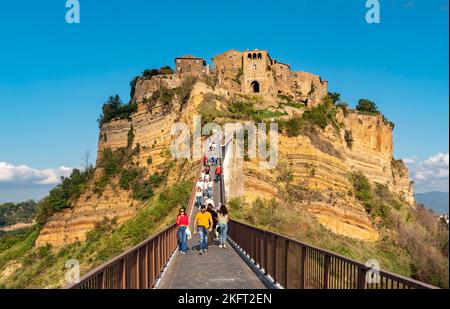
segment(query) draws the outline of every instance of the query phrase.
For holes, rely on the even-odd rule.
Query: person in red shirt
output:
[[[207,157],[205,153],[203,157],[203,163],[205,167],[207,164]]]
[[[178,230],[177,235],[178,233],[178,239],[179,249],[181,254],[186,254],[187,250],[187,235],[186,230],[188,229],[189,223],[189,219],[186,213],[186,209],[185,208],[181,208],[177,217],[176,221],[177,227],[178,225]]]
[[[218,182],[220,180],[221,174],[221,169],[220,165],[216,167],[215,174],[215,182]]]

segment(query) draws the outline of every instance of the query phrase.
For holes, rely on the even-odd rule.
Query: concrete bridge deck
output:
[[[218,247],[219,243],[216,239],[213,246],[209,246],[207,255],[199,255],[198,246],[198,235],[192,235],[192,238],[188,242],[188,252],[184,255],[176,252],[166,272],[163,276],[158,286],[159,289],[265,289],[265,286],[258,276],[247,264],[228,242],[226,250]],[[216,206],[220,204],[220,182],[215,182],[213,189],[213,199]],[[192,234],[194,233],[193,226],[195,215],[198,210],[194,207],[190,220]],[[219,147],[221,141],[217,138],[214,140]],[[205,149],[208,156],[211,155],[211,151]],[[213,167],[211,175],[215,175]]]

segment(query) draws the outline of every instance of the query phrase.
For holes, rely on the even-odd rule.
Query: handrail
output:
[[[338,289],[342,288],[351,289],[438,289],[435,286],[396,274],[381,270],[375,270],[359,262],[335,253],[315,247],[291,238],[272,232],[256,228],[247,224],[233,220],[229,224],[229,237],[258,265],[263,269],[266,275],[270,275],[275,281],[285,288],[305,289],[309,288],[330,289]]]
[[[142,289],[154,288],[157,280],[160,276],[167,263],[178,246],[177,237],[177,230],[176,223],[155,235],[147,239],[130,249],[106,262],[85,274],[80,279],[78,283],[68,285],[66,289]],[[187,211],[191,214],[195,198],[196,187],[195,181],[191,192],[188,204]],[[201,170],[201,168],[196,175],[197,179]]]

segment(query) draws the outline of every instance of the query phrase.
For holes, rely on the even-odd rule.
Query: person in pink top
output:
[[[187,250],[187,235],[186,230],[188,229],[189,223],[189,219],[186,213],[186,209],[185,208],[181,208],[177,217],[176,221],[177,227],[178,225],[178,230],[177,235],[178,233],[178,239],[179,249],[181,254],[186,254]]]

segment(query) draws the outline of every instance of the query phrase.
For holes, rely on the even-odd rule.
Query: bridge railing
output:
[[[154,288],[165,267],[178,246],[177,237],[177,226],[174,224],[164,230],[98,267],[83,276],[78,283],[72,284],[66,287],[68,289],[145,289]],[[196,187],[194,182],[187,208],[189,215],[192,211],[195,200],[195,189]],[[195,182],[200,174],[200,170],[196,176]]]
[[[366,265],[334,253],[308,245],[293,239],[271,232],[259,229],[246,224],[235,221],[229,221],[229,237],[268,275],[277,283],[288,289],[434,289],[434,286],[382,270],[374,270]]]

